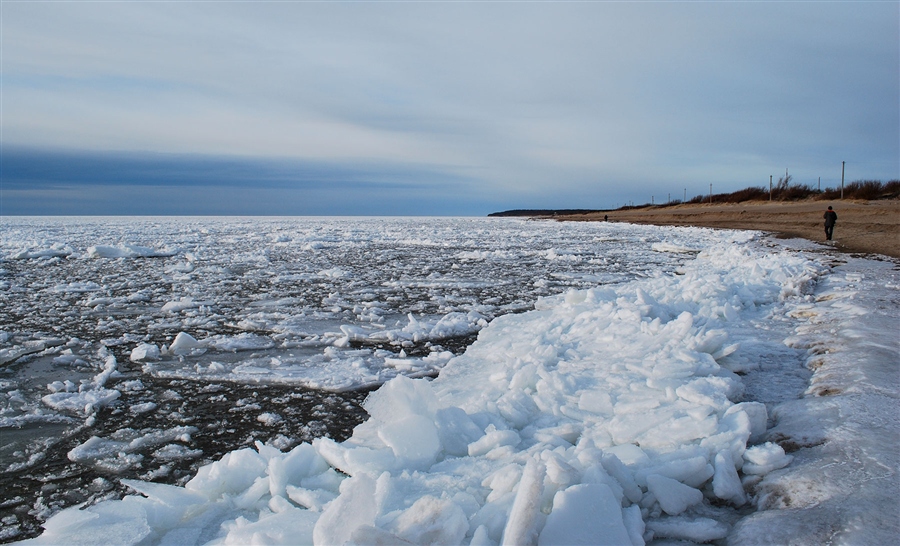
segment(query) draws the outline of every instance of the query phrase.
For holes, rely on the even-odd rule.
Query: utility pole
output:
[[[686,188],[684,188],[684,192],[683,203],[686,202]]]
[[[710,183],[709,198],[709,202],[711,205],[712,201],[712,183]]]
[[[668,193],[667,202],[667,204],[671,204],[671,195],[672,194]]]
[[[844,183],[845,165],[845,161],[842,161],[842,167],[841,188],[841,195],[840,199],[842,200],[844,196]]]
[[[773,197],[773,175],[770,175],[770,202],[772,201]]]
[[[821,192],[821,177],[818,177],[818,191]]]

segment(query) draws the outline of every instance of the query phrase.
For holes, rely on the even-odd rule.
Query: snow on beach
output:
[[[326,295],[322,304],[357,308],[352,321],[337,311],[305,309],[303,317],[318,313],[328,328],[312,331],[312,322],[283,311],[234,317],[216,310],[219,295],[167,297],[156,319],[208,324],[211,319],[245,326],[243,335],[195,337],[181,331],[164,345],[132,335],[130,357],[146,374],[247,382],[253,378],[339,389],[384,382],[363,404],[370,417],[342,443],[322,436],[284,450],[269,442],[238,449],[203,467],[182,486],[123,479],[138,494],[56,513],[33,544],[205,544],[664,544],[668,541],[755,543],[887,543],[898,535],[897,458],[898,272],[892,262],[832,257],[801,243],[777,244],[754,233],[604,224],[578,226],[485,220],[448,232],[494,231],[493,243],[453,251],[457,264],[480,264],[466,280],[439,271],[380,282],[388,298],[369,280],[352,303],[345,295]],[[80,383],[57,381],[43,404],[92,416],[97,405],[118,403],[108,384],[119,372],[115,357],[106,352],[96,374]],[[71,457],[103,459],[103,450],[113,450],[124,465],[144,442],[173,453],[190,442],[191,427],[174,427],[148,436],[86,442]],[[490,263],[509,270],[527,252],[545,268],[526,284],[538,293],[530,312],[508,295],[484,294],[485,287],[505,283]],[[440,303],[417,316],[388,305],[390,291],[402,285],[439,297]],[[77,352],[62,353],[67,340],[13,345],[5,331],[5,361],[44,350],[75,361]],[[15,260],[70,260],[75,248],[54,242],[16,251]],[[436,348],[409,355],[424,339],[432,348],[448,336],[476,333],[479,337],[462,355]],[[554,246],[536,251],[514,246],[508,227],[556,238]],[[83,279],[53,286],[59,293],[124,301]],[[361,274],[345,266],[322,269],[314,278],[335,282]],[[593,252],[618,237],[622,246],[603,248],[620,258],[589,267]],[[475,295],[465,306],[446,304],[448,286]],[[196,271],[197,253],[169,268],[175,275]],[[277,413],[261,412],[258,421],[267,427],[283,421]],[[277,268],[273,274],[310,281],[307,273]],[[145,304],[156,296],[139,290],[123,297]],[[365,322],[374,307],[386,321]],[[279,245],[294,239],[282,234],[269,239]],[[266,354],[277,349],[297,351],[296,356]],[[6,274],[4,291],[16,288]],[[314,252],[317,242],[303,241]]]

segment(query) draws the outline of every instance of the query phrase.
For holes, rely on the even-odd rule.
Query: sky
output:
[[[87,214],[162,215],[478,215],[519,208],[606,208],[679,199],[764,185],[788,171],[795,183],[839,187],[843,161],[846,181],[900,179],[900,2],[4,2],[0,11],[0,215]]]

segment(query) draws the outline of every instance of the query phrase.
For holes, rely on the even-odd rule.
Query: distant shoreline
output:
[[[838,250],[855,253],[876,253],[900,259],[900,199],[866,200],[803,201],[781,202],[754,201],[732,204],[682,204],[671,206],[650,206],[613,210],[568,209],[564,210],[513,210],[489,215],[554,219],[561,221],[603,221],[607,216],[609,221],[668,226],[693,226],[726,229],[749,229],[771,232],[783,237],[798,237],[825,244],[823,213],[830,204],[838,215],[833,244]]]

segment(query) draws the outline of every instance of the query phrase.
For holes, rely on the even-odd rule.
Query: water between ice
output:
[[[279,469],[292,457],[352,475],[329,510],[309,522],[309,541],[431,540],[418,518],[440,512],[441,539],[472,544],[533,539],[540,528],[545,543],[573,538],[569,517],[584,516],[577,507],[588,500],[635,545],[648,538],[719,540],[746,500],[736,471],[759,477],[791,460],[775,443],[749,447],[766,430],[767,407],[800,395],[810,380],[803,353],[782,343],[796,325],[782,302],[803,297],[826,266],[778,249],[770,258],[755,234],[608,224],[573,224],[483,219],[25,219],[4,224],[0,356],[4,361],[2,427],[21,436],[3,445],[4,477],[21,485],[0,506],[5,540],[33,534],[35,524],[66,505],[118,496],[126,484],[157,500],[169,494],[126,478],[183,484],[216,496],[216,464],[191,480],[200,465],[230,452],[220,464],[268,486],[265,496],[254,486],[240,494],[259,511],[260,529],[222,515],[194,537],[232,542],[281,533],[278,513],[307,521],[338,493],[338,484],[315,474],[289,476]],[[349,527],[330,517],[369,505],[369,488],[382,499],[379,512]],[[465,484],[452,499],[429,496],[445,471]],[[409,483],[371,476],[403,469],[432,469]],[[435,376],[433,395],[425,383],[405,383],[396,376]],[[404,491],[419,499],[413,507],[384,500]],[[365,393],[356,389],[391,381],[360,408]],[[310,488],[278,488],[276,481],[303,478]],[[249,470],[270,460],[264,483]],[[705,494],[722,504],[699,507]]]

